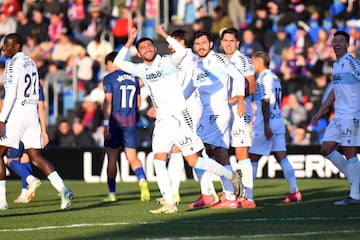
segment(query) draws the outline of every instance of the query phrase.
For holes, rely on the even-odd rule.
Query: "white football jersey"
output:
[[[349,119],[354,118],[360,118],[360,99],[359,95],[360,91],[360,61],[347,53],[338,61],[334,62],[333,67],[333,76],[332,80],[335,97],[334,107],[335,111],[334,118],[345,118]]]
[[[271,71],[271,70],[267,69],[260,73],[256,80],[257,88],[254,94],[254,101],[256,106],[256,110],[253,131],[254,134],[264,134],[264,123],[262,107],[262,99],[269,99],[270,115],[269,121],[273,134],[281,134],[285,133],[285,126],[283,117],[281,112],[281,108],[282,90],[281,84],[277,76]]]

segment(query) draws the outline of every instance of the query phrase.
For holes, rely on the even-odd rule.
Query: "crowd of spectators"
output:
[[[351,36],[349,51],[356,56],[360,56],[360,17],[359,0],[275,0],[271,1],[261,0],[252,1],[234,0],[171,0],[169,14],[172,26],[179,27],[190,26],[191,31],[205,30],[212,33],[215,41],[214,50],[221,51],[218,42],[221,29],[232,26],[238,29],[241,34],[241,51],[249,56],[260,49],[270,53],[272,59],[271,68],[280,78],[284,89],[282,106],[288,127],[288,144],[320,144],[322,132],[332,114],[323,117],[323,124],[315,128],[310,123],[311,116],[316,111],[331,85],[331,69],[334,58],[330,45],[333,30],[343,29],[349,32]],[[101,81],[106,72],[103,62],[104,56],[114,50],[118,50],[126,40],[129,27],[136,26],[136,22],[128,18],[139,12],[144,22],[154,20],[157,2],[152,0],[137,1],[113,0],[2,0],[0,11],[0,38],[11,32],[18,32],[25,40],[23,51],[35,60],[39,69],[40,78],[50,102],[54,101],[65,102],[60,93],[73,90],[73,82],[76,78],[76,87],[80,101],[71,119],[56,119],[58,128],[52,142],[53,145],[67,146],[71,142],[77,142],[77,146],[102,146],[101,108],[103,93]],[[143,106],[139,119],[139,129],[150,128],[153,120],[146,117],[146,110]],[[67,139],[76,137],[80,133],[81,137],[91,135],[91,141],[84,142]],[[164,1],[160,0],[160,17],[164,17],[162,5]],[[61,116],[67,116],[62,107],[58,110]],[[50,104],[50,114],[57,110]],[[141,144],[148,147],[148,138]],[[144,96],[144,104],[149,105]],[[62,129],[67,129],[63,134]]]

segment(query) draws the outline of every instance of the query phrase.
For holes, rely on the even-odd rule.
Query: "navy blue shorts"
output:
[[[20,158],[23,154],[25,151],[24,146],[22,142],[20,142],[19,147],[18,149],[13,148],[9,148],[7,152],[7,158],[9,159]]]
[[[108,139],[105,139],[104,144],[105,147],[116,148],[122,147],[123,148],[129,148],[136,149],[137,147],[137,131],[136,127],[137,126],[128,128],[130,127],[111,126],[110,128],[111,138],[107,140]]]

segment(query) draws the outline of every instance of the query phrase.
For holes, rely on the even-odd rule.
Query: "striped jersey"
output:
[[[112,102],[111,117],[111,121],[115,120],[118,125],[124,127],[136,127],[137,98],[140,94],[139,79],[135,77],[130,74],[120,70],[115,71],[110,73],[105,76],[103,81],[104,89],[105,94],[110,93],[112,94]]]

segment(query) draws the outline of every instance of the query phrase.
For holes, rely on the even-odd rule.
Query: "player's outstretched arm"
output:
[[[134,74],[135,70],[135,66],[132,62],[126,61],[125,60],[127,53],[130,47],[131,47],[135,40],[137,35],[137,30],[136,28],[132,28],[130,31],[129,37],[126,43],[122,49],[121,47],[121,49],[117,55],[114,60],[114,65],[116,65],[121,70],[131,74]]]
[[[157,33],[162,37],[173,47],[175,51],[171,56],[172,62],[176,65],[178,65],[183,59],[187,53],[186,49],[176,40],[167,34],[161,25],[157,25],[156,28]]]

